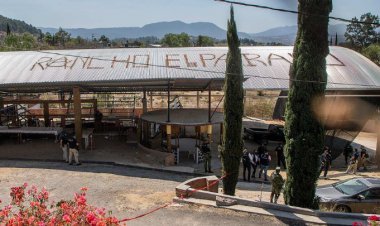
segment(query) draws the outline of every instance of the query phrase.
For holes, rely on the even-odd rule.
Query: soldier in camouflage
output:
[[[273,203],[277,203],[277,201],[279,197],[283,186],[285,181],[284,180],[280,173],[280,167],[276,167],[276,170],[272,173],[270,177],[272,182],[272,189],[270,197],[270,202]]]

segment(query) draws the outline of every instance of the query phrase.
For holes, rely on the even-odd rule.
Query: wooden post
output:
[[[50,127],[50,123],[49,108],[49,104],[48,102],[44,102],[43,105],[44,119],[45,123],[45,127]]]
[[[220,139],[219,144],[222,145],[223,143],[223,132],[224,126],[223,128],[223,123],[220,123]]]
[[[65,94],[62,90],[62,92],[59,92],[58,95],[58,99],[61,100],[65,100]],[[62,102],[61,105],[62,108],[66,107],[65,106],[64,102]]]
[[[143,93],[142,103],[143,107],[143,113],[146,113],[147,111],[147,103],[146,90],[144,90]]]
[[[153,94],[154,93],[150,92],[150,107],[152,111],[153,109]]]
[[[377,124],[376,122],[377,128],[377,142],[376,149],[375,160],[379,170],[380,168],[380,114],[378,114],[377,119]]]
[[[168,126],[172,127],[170,126],[172,125],[167,125],[166,129],[167,141],[167,152],[171,153],[172,151],[171,138],[172,132],[172,128],[170,129],[171,131],[169,132],[167,128],[168,128]]]
[[[197,91],[196,100],[198,110],[200,106],[200,95],[199,91]]]
[[[167,122],[170,122],[170,82],[168,82],[168,88],[167,86],[168,90],[167,93],[168,93],[168,97],[167,108]]]
[[[0,97],[0,110],[4,109],[4,106],[3,97]],[[1,110],[0,113],[0,125],[2,125],[2,119]]]
[[[246,103],[247,99],[247,94],[246,90],[244,90],[243,105],[244,106],[243,111],[243,116],[246,116],[246,105],[247,101]]]
[[[81,103],[80,88],[78,87],[74,87],[73,90],[74,108],[75,127],[75,133],[78,143],[81,143],[82,135],[82,126],[81,107]]]
[[[209,87],[208,98],[208,122],[211,123],[211,116],[212,118],[211,113],[211,84],[210,82],[208,89]]]

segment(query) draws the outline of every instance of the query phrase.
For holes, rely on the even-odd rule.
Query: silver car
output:
[[[326,208],[330,210],[342,212],[373,213],[380,213],[380,179],[376,178],[355,178],[353,179],[347,180],[335,183],[331,185],[321,187],[316,189],[316,195],[318,199],[320,204],[320,208]]]

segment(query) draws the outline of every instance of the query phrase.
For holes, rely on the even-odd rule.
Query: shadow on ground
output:
[[[69,165],[61,161],[57,161],[53,160],[52,161],[42,160],[14,160],[9,159],[0,161],[0,168],[22,168],[29,169],[33,168],[40,169],[50,169],[68,171],[79,172],[102,173],[124,176],[142,178],[156,179],[172,181],[178,182],[182,182],[195,176],[187,174],[177,172],[165,171],[153,169],[146,169],[139,167],[127,166],[110,163],[88,163],[84,162],[81,166]]]

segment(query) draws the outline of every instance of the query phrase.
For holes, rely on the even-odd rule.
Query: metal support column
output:
[[[73,90],[74,108],[75,127],[75,132],[76,138],[78,143],[81,143],[82,135],[82,124],[81,105],[81,101],[80,88],[78,87],[74,87]]]
[[[168,94],[167,109],[167,122],[170,122],[170,80],[168,83],[168,88],[167,86],[168,90],[167,92]]]

